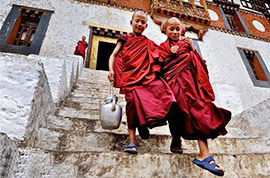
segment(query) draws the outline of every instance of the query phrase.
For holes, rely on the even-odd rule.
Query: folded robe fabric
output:
[[[183,138],[189,139],[210,138],[214,138],[220,135],[225,135],[227,132],[225,128],[231,117],[231,112],[225,109],[216,107],[212,102],[215,98],[213,90],[209,81],[207,67],[204,61],[196,51],[195,52],[191,50],[186,42],[179,40],[177,42],[168,40],[160,45],[159,50],[160,57],[163,62],[162,72],[166,81],[170,86],[176,98],[179,110],[179,113],[172,119],[175,119],[174,123],[179,123],[174,126],[180,128],[179,131]],[[172,54],[170,50],[172,46],[178,46],[179,48],[177,54]]]
[[[165,118],[169,111],[172,104],[175,100],[173,93],[167,83],[157,74],[161,69],[156,44],[142,35],[140,36],[136,36],[132,33],[128,35],[122,35],[118,38],[122,41],[122,48],[114,62],[115,80],[114,85],[122,88],[120,93],[124,93],[127,101],[127,108],[126,110],[129,128],[134,128],[141,125],[146,125],[151,128],[157,126],[166,124],[165,122]]]

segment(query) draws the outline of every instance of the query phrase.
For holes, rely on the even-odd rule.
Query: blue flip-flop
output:
[[[219,167],[216,163],[212,163],[210,164],[211,161],[216,161],[211,157],[212,156],[208,157],[201,161],[196,158],[193,161],[193,163],[202,168],[207,170],[212,173],[218,176],[223,176],[224,174],[224,172],[217,169],[214,167]]]
[[[132,154],[137,154],[138,152],[138,148],[136,144],[137,143],[129,143],[129,144],[124,150],[124,152]],[[134,148],[137,150],[132,149]]]

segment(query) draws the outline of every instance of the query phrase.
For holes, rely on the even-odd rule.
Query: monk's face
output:
[[[181,25],[180,21],[176,20],[172,20],[168,21],[166,29],[166,34],[168,37],[170,39],[174,41],[180,40],[179,39],[179,38],[181,35]]]
[[[134,33],[136,34],[134,35],[141,35],[143,31],[147,28],[147,19],[146,14],[141,13],[137,13],[135,14],[134,14],[133,18],[130,23],[131,23],[132,28]]]

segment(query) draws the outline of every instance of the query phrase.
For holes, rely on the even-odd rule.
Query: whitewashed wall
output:
[[[270,88],[254,87],[250,78],[238,51],[236,47],[243,47],[259,51],[259,52],[270,71],[270,52],[270,44],[265,42],[250,39],[232,35],[216,31],[210,30],[205,34],[202,42],[198,42],[203,56],[207,62],[216,97],[216,102],[219,106],[227,108],[233,111],[234,115],[248,108],[257,104],[263,100],[270,97]],[[37,1],[27,0],[0,0],[1,4],[0,13],[0,25],[2,25],[11,8],[12,4],[22,5],[54,11],[50,20],[47,32],[42,45],[40,53],[41,56],[49,56],[56,57],[60,56],[73,55],[74,50],[78,40],[80,40],[82,35],[89,36],[89,27],[82,24],[86,22],[104,26],[126,30],[131,30],[130,21],[132,12],[117,9],[104,6],[96,5],[69,0],[41,0]],[[149,16],[148,27],[144,34],[158,44],[166,40],[166,36],[161,34],[158,24],[157,26]]]
[[[40,55],[45,56],[58,56],[62,55],[73,54],[77,41],[81,39],[82,35],[89,36],[89,30],[88,26],[83,25],[83,22],[87,22],[101,25],[109,27],[118,28],[131,31],[130,20],[133,12],[125,11],[113,8],[109,8],[104,6],[96,5],[69,0],[41,0],[37,1],[25,0],[24,1],[18,0],[0,0],[1,4],[3,4],[0,9],[0,27],[3,23],[11,9],[12,4],[21,5],[37,8],[54,11],[51,17],[47,31],[46,36],[44,40],[41,48]],[[158,44],[167,38],[164,36],[160,37],[160,33],[159,26],[155,24],[151,18],[149,18],[149,25],[145,33],[148,37],[158,43]]]
[[[223,106],[232,110],[234,114],[241,112],[241,111],[257,104],[267,98],[270,98],[270,88],[258,87],[254,86],[246,68],[240,55],[237,49],[239,47],[258,51],[263,59],[269,71],[270,69],[270,44],[266,42],[251,39],[238,36],[235,36],[217,31],[209,30],[203,38],[203,41],[199,43],[203,58],[207,61],[208,68],[210,73],[210,78],[217,96],[217,104]]]

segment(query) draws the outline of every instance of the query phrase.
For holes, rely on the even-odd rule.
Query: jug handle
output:
[[[112,106],[111,110],[114,111],[116,110],[116,97],[114,95],[112,101]]]

